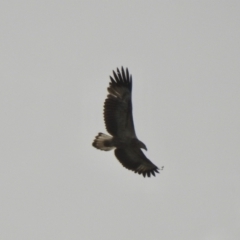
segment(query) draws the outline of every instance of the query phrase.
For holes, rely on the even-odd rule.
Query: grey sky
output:
[[[95,239],[158,240],[235,240],[240,239],[240,129],[239,125],[240,119],[240,1],[105,1],[2,1],[0,9],[0,62],[0,190],[0,239],[9,240]],[[111,152],[98,151],[90,145],[98,132],[106,132],[103,120],[103,105],[111,72],[120,66],[128,67],[133,77],[133,112],[137,136],[149,147],[146,156],[159,167],[165,166],[164,170],[154,178],[146,179],[123,168]]]

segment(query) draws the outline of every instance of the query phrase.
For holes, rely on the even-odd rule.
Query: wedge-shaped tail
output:
[[[115,148],[112,144],[112,141],[113,137],[105,134],[103,133],[99,133],[95,138],[92,145],[96,148],[101,150],[108,151],[109,151]]]

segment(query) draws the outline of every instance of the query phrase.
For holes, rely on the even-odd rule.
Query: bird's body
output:
[[[132,85],[132,77],[129,73],[127,68],[125,72],[122,67],[121,72],[118,68],[116,74],[113,70],[113,77],[110,76],[111,81],[108,88],[109,93],[105,101],[104,106],[104,115],[105,125],[107,130],[112,136],[107,135],[103,133],[99,133],[96,137],[92,145],[98,149],[107,151],[115,149],[115,155],[122,164],[126,168],[144,176],[149,176],[154,175],[159,172],[158,166],[156,166],[148,159],[146,157],[141,150],[141,148],[147,150],[145,144],[138,139],[135,132],[132,113],[132,103],[131,99]]]

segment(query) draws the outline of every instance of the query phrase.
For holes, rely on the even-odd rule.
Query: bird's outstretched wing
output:
[[[109,76],[111,81],[108,88],[109,93],[105,101],[104,106],[104,115],[105,125],[107,130],[111,135],[121,137],[121,136],[128,137],[136,137],[133,120],[132,111],[132,103],[131,99],[132,85],[132,77],[129,73],[127,68],[125,72],[123,66],[121,71],[117,68],[116,72],[113,71],[113,77]]]
[[[147,158],[139,148],[125,148],[123,149],[119,148],[115,150],[115,155],[124,167],[135,172],[136,173],[141,174],[145,177],[146,176],[150,177],[151,175],[155,176],[155,173],[159,173],[159,170],[157,166],[156,166],[148,159]]]

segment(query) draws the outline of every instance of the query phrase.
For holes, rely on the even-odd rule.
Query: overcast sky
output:
[[[240,38],[240,1],[80,1],[19,1],[13,0],[0,3],[0,195],[0,239],[7,240],[100,240],[147,240],[240,240]],[[159,167],[164,166],[164,170],[155,177],[144,178],[122,167],[112,152],[103,152],[92,147],[92,141],[98,132],[106,132],[103,120],[103,103],[107,94],[109,77],[114,69],[121,66],[128,67],[133,77],[133,115],[138,138],[145,143],[148,149],[146,156]]]

